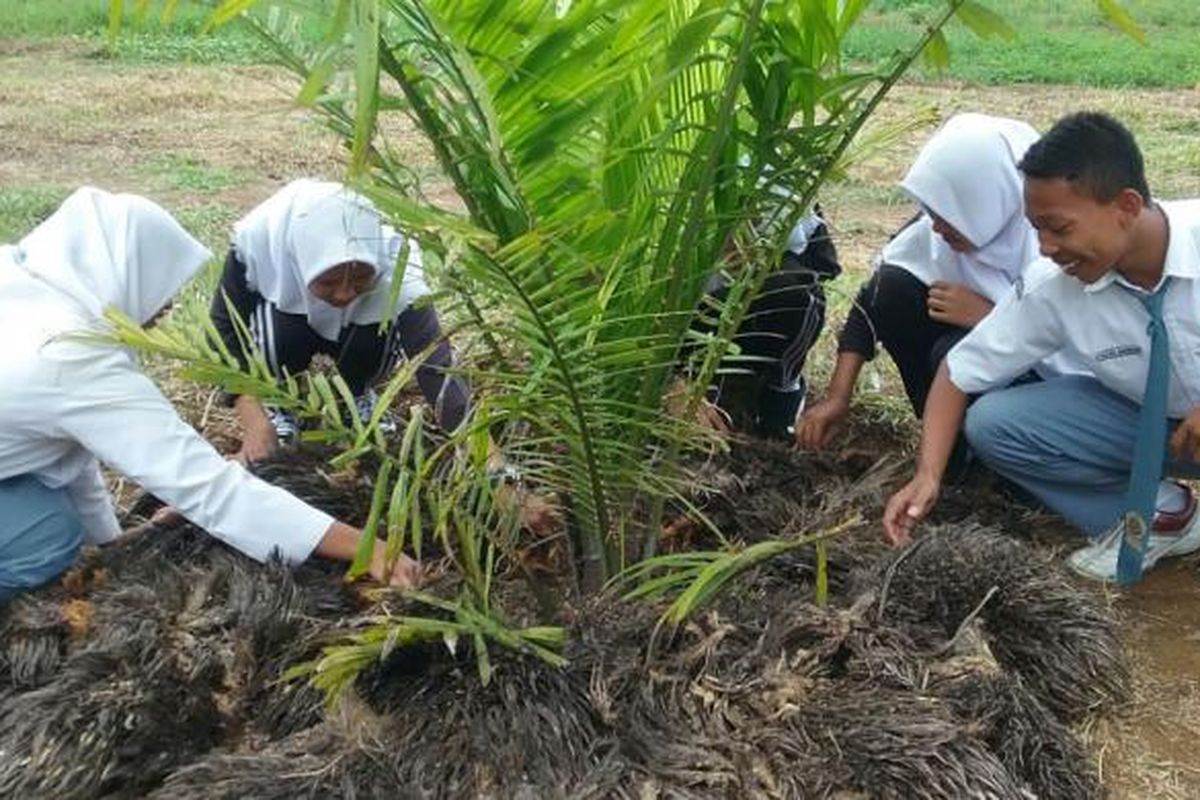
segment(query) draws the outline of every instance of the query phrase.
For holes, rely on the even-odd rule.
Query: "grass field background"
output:
[[[943,75],[917,68],[914,78],[927,80],[948,78],[990,84],[1021,82],[1081,84],[1110,87],[1193,87],[1200,84],[1200,3],[1171,0],[1124,0],[1123,4],[1146,32],[1148,41],[1141,45],[1105,21],[1093,0],[978,0],[983,5],[1003,16],[1018,34],[1014,40],[980,40],[956,22],[947,30],[953,60]],[[201,36],[208,11],[201,3],[182,1],[168,24],[161,22],[162,2],[152,3],[145,16],[127,12],[129,19],[110,56],[129,61],[257,64],[269,60],[269,52],[246,26],[234,23]],[[0,53],[5,41],[74,36],[93,42],[97,53],[106,52],[107,0],[6,0],[0,4]],[[942,0],[877,0],[849,39],[848,55],[859,60],[875,62],[913,42],[925,23],[943,4]],[[127,0],[126,8],[137,5]]]

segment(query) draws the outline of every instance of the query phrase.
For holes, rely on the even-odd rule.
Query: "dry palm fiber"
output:
[[[1023,684],[1020,679],[1003,673],[975,670],[936,686],[935,690],[948,704],[954,715],[975,725],[974,735],[981,739],[1012,775],[1020,779],[1033,796],[1047,800],[1090,800],[1104,796],[1097,775],[1084,748],[1065,725],[1056,718]]]
[[[23,690],[41,685],[57,671],[69,636],[68,620],[62,605],[57,602],[48,602],[40,596],[28,595],[15,598],[0,610],[0,687]]]
[[[8,696],[0,707],[0,797],[92,797],[119,789],[126,791],[153,784],[175,766],[208,749],[218,737],[220,720],[213,696],[221,670],[207,652],[196,653],[195,660],[184,660],[164,646],[170,637],[175,609],[166,608],[163,599],[145,587],[130,586],[106,592],[103,618],[96,620],[89,642],[64,658],[61,670],[40,687]]]
[[[848,612],[823,611],[782,593],[748,622],[733,622],[715,613],[693,624],[649,664],[642,657],[652,626],[650,610],[603,603],[582,618],[569,650],[570,666],[559,673],[533,661],[497,656],[498,671],[490,686],[481,686],[469,659],[451,658],[438,647],[426,657],[427,671],[389,683],[387,670],[360,685],[384,720],[367,740],[322,733],[324,761],[290,758],[314,732],[299,733],[253,756],[216,755],[171,777],[161,796],[200,797],[207,786],[221,786],[222,796],[306,797],[336,790],[343,796],[364,797],[385,784],[402,797],[640,797],[648,793],[673,797],[777,796],[818,798],[840,788],[896,798],[1022,797],[1022,783],[974,732],[978,726],[959,719],[937,695],[875,687],[856,680],[857,651],[907,643],[902,636],[867,635],[867,621]]]
[[[1067,580],[1060,568],[1022,543],[987,529],[943,526],[929,532],[905,550],[890,556],[855,582],[859,587],[880,586],[878,606],[881,622],[901,626],[940,626],[939,635],[948,636],[976,609],[991,651],[1005,671],[1020,676],[1027,688],[1063,721],[1072,722],[1097,710],[1123,701],[1129,694],[1128,668],[1111,613]]]
[[[53,607],[24,611],[21,625],[0,630],[0,652],[6,652],[6,631],[45,632],[59,659],[32,660],[41,696],[13,683],[0,701],[0,720],[61,715],[71,675],[86,674],[85,648],[121,662],[127,675],[158,666],[141,698],[113,693],[116,708],[144,709],[184,691],[194,706],[176,702],[172,730],[215,730],[186,752],[153,726],[136,725],[128,749],[150,768],[134,774],[131,761],[105,756],[107,744],[81,756],[64,743],[40,756],[79,781],[72,796],[142,794],[172,769],[159,797],[530,797],[826,797],[841,791],[876,797],[1087,797],[1096,780],[1081,751],[1009,664],[962,653],[967,637],[957,631],[979,603],[957,583],[981,582],[982,571],[960,579],[956,562],[912,576],[894,556],[839,580],[841,609],[812,607],[811,555],[802,550],[748,574],[674,637],[664,635],[649,660],[647,650],[659,609],[600,599],[580,613],[567,643],[568,668],[559,671],[493,647],[494,678],[484,687],[465,642],[452,654],[441,643],[399,652],[360,678],[346,710],[329,717],[314,690],[301,683],[275,684],[273,678],[376,613],[344,590],[337,569],[285,569],[254,564],[188,525],[103,549],[84,570],[75,588],[46,590],[29,599],[49,604],[85,600],[92,608],[83,629],[57,623]],[[874,489],[863,482],[806,507],[787,487],[748,487],[743,498],[761,530],[786,513],[780,532],[803,517],[834,519],[849,505],[874,503]],[[32,797],[60,786],[36,783],[20,761],[0,772]],[[110,708],[85,703],[63,728],[84,732]],[[966,628],[978,628],[985,644],[996,644],[989,611],[999,589]],[[878,544],[845,540],[845,557],[860,565]],[[29,740],[35,728],[14,726],[0,735],[0,748]],[[314,498],[335,486],[302,466]],[[163,738],[155,756],[139,750],[152,734]],[[392,613],[415,613],[418,608],[391,597]],[[992,555],[988,558],[997,578],[1014,573]],[[1027,572],[1035,579],[1052,570],[1040,561]],[[942,593],[965,598],[939,607]],[[1071,607],[1054,609],[1064,619],[1078,610]]]
[[[837,592],[852,570],[870,565],[889,550],[875,531],[876,510],[895,471],[888,464],[878,464],[864,473],[851,476],[832,459],[796,450],[780,443],[735,437],[727,456],[687,465],[690,475],[688,485],[695,488],[689,499],[730,539],[751,543],[773,538],[793,538],[852,523],[842,535],[828,541],[828,576],[830,589]],[[811,582],[815,575],[815,552],[810,547],[770,560],[762,569],[785,582]],[[711,548],[720,546],[715,540],[690,544]],[[670,549],[674,543],[666,541],[663,548]]]
[[[314,690],[294,686],[285,712],[275,682],[284,668],[300,658],[292,649],[315,624],[311,613],[347,613],[353,606],[336,600],[346,590],[318,572],[302,590],[289,571],[278,566],[255,564],[185,525],[118,544],[104,550],[108,580],[69,602],[90,607],[86,630],[64,641],[56,668],[45,675],[36,689],[23,691],[15,684],[0,706],[0,796],[99,796],[111,786],[150,787],[173,769],[208,750],[221,737],[263,716],[261,734],[278,735],[319,721],[322,701]],[[62,590],[22,598],[18,603],[57,606]],[[188,558],[175,563],[155,553],[155,544]],[[16,651],[11,635],[3,635],[5,650]],[[125,548],[131,557],[119,558]]]
[[[282,739],[253,754],[216,753],[168,778],[159,795],[163,798],[272,798],[491,797],[568,797],[603,756],[607,735],[587,699],[587,687],[571,670],[556,670],[532,661],[494,654],[497,672],[487,687],[481,684],[470,658],[452,656],[443,650],[427,660],[431,668],[415,676],[395,667],[362,682],[369,693],[372,683],[396,679],[371,701],[385,708],[376,712],[352,697],[343,702],[335,719]]]
[[[390,721],[372,714],[359,704],[348,701],[342,704],[338,714],[327,722],[293,734],[251,754],[215,753],[173,774],[151,797],[163,800],[295,800],[337,798],[341,800],[374,800],[378,798],[405,798],[419,796],[400,781],[396,767],[401,756],[389,742],[401,720]]]

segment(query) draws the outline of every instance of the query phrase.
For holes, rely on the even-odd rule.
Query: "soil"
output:
[[[304,175],[338,176],[342,153],[332,138],[291,102],[296,82],[270,67],[135,66],[96,60],[84,44],[62,41],[0,48],[0,191],[50,187],[65,190],[84,183],[148,194],[176,211],[218,205],[233,219],[287,180]],[[1200,759],[1194,744],[1200,731],[1200,626],[1195,617],[1200,586],[1194,559],[1163,565],[1131,591],[1108,594],[1092,586],[1083,587],[1114,607],[1133,668],[1133,699],[1119,712],[1082,726],[1078,731],[1091,748],[1104,783],[1113,798],[1200,798]],[[878,121],[898,120],[933,103],[943,115],[966,108],[1020,116],[1041,127],[1066,110],[1086,107],[1113,111],[1128,121],[1144,143],[1153,186],[1166,196],[1200,196],[1200,160],[1186,134],[1200,119],[1200,91],[1099,90],[1074,87],[1028,86],[993,88],[946,84],[899,86]],[[869,267],[871,254],[910,210],[889,191],[931,126],[922,125],[889,150],[871,155],[852,169],[847,183],[829,190],[824,201],[852,285]],[[1077,543],[1050,519],[1021,511],[999,495],[984,494],[963,504],[986,517],[990,512],[1030,530],[1038,547],[1057,553]],[[166,156],[187,159],[234,176],[230,185],[199,190],[169,179],[158,167]],[[860,469],[868,454],[903,453],[905,441],[885,438],[875,420],[865,420],[867,445],[851,431],[840,443],[846,462]],[[168,381],[166,390],[207,433],[229,434],[210,397]],[[426,164],[435,173],[425,141],[402,125],[389,133],[394,147],[411,147],[413,163]],[[429,193],[451,204],[453,194],[433,180]],[[884,375],[883,390],[898,396],[897,386]],[[208,232],[211,245],[221,245],[221,234]]]

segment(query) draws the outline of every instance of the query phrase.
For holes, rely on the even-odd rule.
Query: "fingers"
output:
[[[416,561],[402,554],[397,560],[390,577],[389,584],[393,587],[405,590],[411,590],[416,588],[420,585],[422,577],[421,565]]]
[[[732,420],[728,413],[724,411],[721,407],[707,401],[703,401],[698,415],[700,424],[724,435],[731,433]]]
[[[810,416],[803,416],[793,436],[798,447],[805,449],[821,449],[826,439],[827,424],[824,420]]]
[[[938,488],[915,479],[892,496],[885,508],[883,523],[887,540],[894,546],[902,546],[910,541],[914,530],[930,511],[936,499]]]
[[[823,400],[800,416],[794,435],[796,447],[811,450],[821,450],[829,445],[840,428],[840,424],[847,413],[845,407]]]
[[[184,518],[180,512],[172,506],[166,505],[154,512],[150,519],[151,523],[158,526],[168,526],[183,521]]]
[[[1200,430],[1186,421],[1179,425],[1169,440],[1169,448],[1171,459],[1181,461],[1200,461]]]
[[[1187,434],[1187,421],[1179,425],[1169,439],[1168,444],[1169,455],[1172,460],[1183,460],[1183,455],[1185,452],[1185,446],[1189,438]]]
[[[561,509],[549,499],[533,492],[528,492],[522,500],[520,517],[522,526],[538,536],[547,536],[560,528],[562,524],[562,518]]]
[[[909,487],[906,486],[892,496],[885,508],[883,522],[885,537],[892,546],[900,546],[907,543],[911,537],[911,531],[915,523],[909,513]]]
[[[950,302],[949,298],[938,292],[931,289],[927,299],[927,310],[931,318],[937,319],[940,315],[944,316],[948,311],[950,307]]]

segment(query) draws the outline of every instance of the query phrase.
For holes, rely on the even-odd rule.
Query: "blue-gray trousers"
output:
[[[37,587],[59,576],[73,564],[79,552],[83,538],[81,522],[64,489],[49,489],[32,476],[22,475],[0,481],[0,605],[19,592]]]
[[[1090,536],[1098,536],[1112,527],[1126,511],[1126,496],[1138,426],[1138,405],[1104,387],[1093,377],[1068,376],[991,391],[975,401],[966,414],[965,433],[976,455],[993,470],[1022,487]],[[1166,461],[1163,474],[1200,478],[1200,463]],[[1168,436],[1179,422],[1170,420]]]

